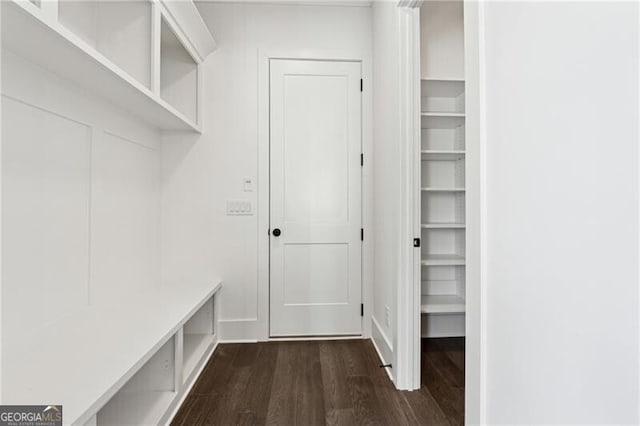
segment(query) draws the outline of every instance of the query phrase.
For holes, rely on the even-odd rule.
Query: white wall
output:
[[[165,189],[162,214],[171,216],[171,222],[178,224],[165,232],[164,250],[165,262],[164,275],[169,282],[180,277],[186,280],[199,280],[216,270],[224,281],[220,328],[223,339],[230,340],[266,338],[267,319],[259,301],[267,301],[259,294],[266,294],[267,288],[258,283],[258,237],[266,235],[267,229],[259,229],[255,209],[258,201],[259,147],[258,139],[259,89],[259,52],[281,54],[352,53],[364,59],[365,93],[370,92],[371,10],[366,7],[329,7],[243,4],[217,4],[202,2],[197,5],[218,44],[218,51],[207,59],[204,68],[206,86],[203,95],[205,99],[204,133],[202,137],[164,144]],[[253,202],[254,214],[250,216],[226,216],[227,199],[245,199]],[[365,94],[363,109],[363,140],[366,150],[370,136],[370,101]],[[254,192],[243,192],[243,177],[254,179]],[[371,280],[371,275],[365,267],[364,280]],[[365,246],[365,262],[371,262],[371,258]],[[365,206],[371,192],[365,187]]]
[[[638,94],[638,7],[637,3],[545,2],[489,2],[484,4],[484,66],[486,127],[485,132],[487,193],[486,242],[486,419],[488,423],[524,424],[567,423],[617,424],[638,422]]]
[[[116,303],[133,294],[150,291],[159,287],[160,191],[160,133],[154,130],[64,80],[4,50],[2,58],[2,190],[3,217],[2,326],[3,370],[20,379],[20,373],[11,368],[13,360],[34,349],[44,333],[65,333],[56,327],[56,322],[97,305]],[[3,375],[3,395],[10,395],[11,388]]]
[[[400,88],[399,75],[399,18],[397,5],[392,2],[375,2],[373,6],[374,88],[373,114],[374,156],[374,183],[375,237],[374,302],[372,336],[386,363],[393,361],[396,320],[397,283],[399,276],[399,237],[398,226],[400,222],[401,192],[400,181],[401,171],[399,95]],[[389,309],[389,324],[385,311]]]

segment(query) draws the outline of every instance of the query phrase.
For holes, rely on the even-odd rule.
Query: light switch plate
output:
[[[244,177],[243,180],[243,191],[246,192],[252,192],[253,190],[253,179],[250,177]]]
[[[251,215],[253,214],[251,201],[247,200],[227,200],[227,215]]]

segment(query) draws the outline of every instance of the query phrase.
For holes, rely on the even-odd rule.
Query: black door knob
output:
[[[279,237],[281,234],[281,230],[279,228],[275,228],[274,230],[273,228],[273,234],[275,237]]]

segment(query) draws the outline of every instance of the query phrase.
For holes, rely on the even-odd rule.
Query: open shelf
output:
[[[438,260],[448,260],[446,259],[464,260],[464,256],[466,244],[465,237],[465,228],[436,228],[432,229],[422,229],[422,254],[425,259]]]
[[[421,187],[427,189],[442,189],[440,188],[462,190],[465,188],[465,166],[464,157],[458,157],[451,159],[436,159],[423,163],[421,178]]]
[[[465,313],[465,299],[456,295],[423,295],[421,298],[421,312],[426,314],[449,313]]]
[[[448,117],[459,118],[463,118],[465,117],[465,113],[451,112],[422,112],[421,115],[423,117]]]
[[[421,157],[423,161],[456,161],[461,160],[465,158],[465,150],[421,150]]]
[[[151,39],[152,3],[148,1],[67,1],[58,1],[58,16],[59,22],[147,88],[151,88]]]
[[[424,191],[421,200],[421,223],[465,223],[465,192],[444,192]]]
[[[452,266],[465,265],[465,257],[461,255],[451,254],[431,254],[424,257],[420,263],[424,266]]]
[[[421,295],[457,295],[461,296],[465,294],[465,281],[466,273],[464,265],[439,265],[435,266],[430,266],[421,268]]]
[[[155,95],[147,87],[66,27],[45,17],[30,3],[23,4],[12,1],[4,1],[2,5],[2,47],[12,51],[30,61],[96,94],[146,122],[162,130],[178,130],[199,132],[199,128],[195,122]]]
[[[423,113],[421,116],[421,127],[424,129],[455,129],[464,126],[465,120],[464,114],[442,113]]]
[[[183,380],[187,381],[196,369],[204,354],[210,349],[214,342],[214,300],[211,298],[206,301],[183,327]]]
[[[464,229],[466,224],[462,223],[423,223],[422,225],[421,223],[421,228],[426,229]]]
[[[465,109],[465,85],[464,80],[454,80],[426,79],[421,81],[421,97],[422,111],[427,112],[437,112],[464,113]]]
[[[457,152],[465,150],[465,139],[464,141],[465,129],[464,125],[453,128],[422,128],[421,135],[421,149],[424,151],[450,151]]]
[[[421,191],[426,192],[465,192],[465,188],[434,188],[428,187],[426,188],[421,188]]]
[[[207,334],[185,334],[183,337],[183,343],[184,347],[183,351],[183,376],[187,381],[187,379],[195,369],[197,365],[202,358],[203,354],[209,349],[214,342],[214,338],[213,335]]]
[[[165,391],[150,391],[146,392],[123,392],[118,394],[111,399],[107,406],[101,410],[96,421],[98,426],[108,426],[106,425],[120,426],[124,424],[137,425],[154,425],[159,424],[162,417],[171,403],[176,394],[175,392]],[[144,406],[144,410],[139,409]]]
[[[198,70],[197,63],[189,53],[167,23],[163,17],[161,25],[160,83],[160,94],[162,98],[192,121],[197,123],[198,77]]]
[[[447,82],[464,84],[465,80],[460,78],[452,77],[447,77],[449,76],[441,77],[427,76],[423,78],[422,77],[421,82],[422,84],[434,82],[435,83],[442,82],[447,83]]]
[[[127,381],[124,385],[97,414],[97,426],[132,424],[133,425],[160,424],[162,418],[167,411],[176,394],[175,373],[175,338],[171,338],[142,366],[138,372]]]

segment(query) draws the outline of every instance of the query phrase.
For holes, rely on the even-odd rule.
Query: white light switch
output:
[[[243,180],[243,188],[244,192],[252,192],[253,190],[253,179],[250,177],[244,177]]]
[[[252,209],[252,205],[251,201],[247,200],[227,200],[227,215],[253,215]]]

